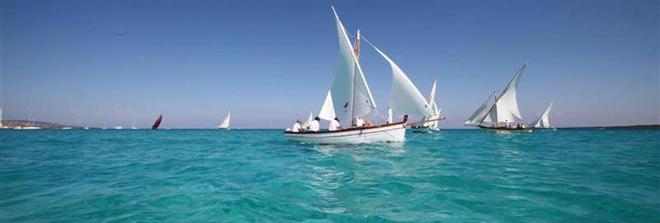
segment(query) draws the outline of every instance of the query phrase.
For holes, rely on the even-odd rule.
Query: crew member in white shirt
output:
[[[364,126],[364,121],[361,117],[357,117],[356,120],[356,127],[360,127]]]
[[[300,132],[302,130],[301,121],[299,118],[298,121],[297,119],[291,130],[293,132]]]
[[[335,117],[332,121],[331,119],[328,129],[330,131],[335,131],[341,129],[340,123],[339,122],[339,118]]]
[[[320,119],[319,117],[315,117],[315,119],[310,123],[309,130],[314,132],[318,132],[320,129],[320,122],[319,124]]]

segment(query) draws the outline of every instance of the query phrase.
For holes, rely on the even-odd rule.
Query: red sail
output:
[[[152,128],[153,130],[158,129],[160,124],[161,124],[162,119],[162,115],[159,115],[158,118],[157,118],[152,126]]]

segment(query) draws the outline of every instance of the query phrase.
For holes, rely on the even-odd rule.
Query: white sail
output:
[[[310,125],[313,119],[313,114],[311,111],[310,114],[307,120],[304,122],[302,127],[304,128],[308,128]]]
[[[374,45],[370,43],[370,45],[390,64],[393,75],[390,104],[390,108],[398,113],[417,115],[428,117],[433,115],[434,113],[424,97],[408,77],[394,61],[392,60]]]
[[[230,119],[231,113],[229,112],[225,118],[218,127],[219,128],[224,129],[228,129],[230,125]]]
[[[387,113],[387,121],[388,125],[389,123],[393,123],[393,118],[392,109],[390,108],[388,108]]]
[[[478,125],[487,126],[489,125],[492,126],[498,123],[497,119],[498,117],[498,113],[497,106],[498,105],[494,104],[488,112],[483,118],[479,124],[478,122]],[[486,124],[488,125],[483,125]]]
[[[333,7],[332,9],[336,19],[336,23],[339,41],[339,65],[337,73],[331,89],[332,99],[335,113],[341,120],[351,120],[357,116],[363,116],[370,113],[376,109],[376,106],[359,63],[354,52],[355,50],[352,45],[345,29]]]
[[[552,101],[545,111],[534,124],[534,128],[550,128],[549,119],[549,113],[551,110],[553,103]]]
[[[334,108],[332,100],[332,96],[330,91],[328,91],[327,95],[321,109],[319,113],[319,118],[329,121],[335,118],[336,117]]]
[[[490,107],[491,101],[491,99],[490,101],[492,95],[489,95],[489,96],[466,121],[464,125],[479,125],[482,121],[488,112]]]
[[[497,118],[495,121],[499,123],[511,123],[521,121],[522,117],[519,110],[517,100],[517,91],[518,81],[522,73],[526,66],[526,63],[518,70],[511,81],[506,87],[496,102]]]
[[[428,104],[430,104],[430,105],[435,103],[436,87],[436,82],[438,81],[434,80],[431,91],[428,98]]]

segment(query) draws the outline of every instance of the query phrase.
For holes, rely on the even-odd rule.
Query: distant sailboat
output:
[[[224,119],[220,124],[218,127],[219,129],[230,130],[230,122],[231,114],[229,111],[227,115]]]
[[[425,122],[418,125],[412,127],[411,129],[416,132],[431,132],[439,130],[439,122],[444,119],[440,115],[441,110],[437,105],[435,101],[436,89],[437,82],[434,80],[428,99],[428,104],[432,107],[433,115],[428,117],[424,117]]]
[[[553,103],[552,101],[550,104],[542,115],[534,122],[533,127],[536,128],[543,129],[547,129],[551,128],[549,121],[549,113],[551,110]]]
[[[485,102],[481,104],[473,114],[466,120],[465,125],[472,126],[477,126],[484,129],[507,130],[519,130],[532,131],[523,121],[518,107],[517,96],[517,88],[519,80],[526,66],[526,63],[518,70],[511,81],[507,85],[499,96],[492,95],[487,98]],[[494,97],[494,102],[490,99]]]
[[[131,123],[130,129],[134,130],[138,129],[140,129],[135,126],[135,120],[133,120],[132,125]]]
[[[162,121],[162,116],[163,118],[162,114],[160,115],[159,115],[153,124],[151,128],[153,130],[154,130],[158,129]]]

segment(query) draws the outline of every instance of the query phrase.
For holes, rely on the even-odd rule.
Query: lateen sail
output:
[[[488,111],[487,109],[491,107],[491,100],[492,95],[489,95],[489,96],[466,121],[464,125],[479,125],[482,121],[482,120]]]
[[[518,81],[526,66],[526,64],[519,69],[511,81],[504,90],[498,99],[496,103],[497,117],[497,122],[502,123],[509,123],[516,122],[522,120],[522,117],[519,110],[517,100],[517,91]]]
[[[429,98],[428,100],[428,104],[433,104],[435,103],[436,87],[437,81],[434,80],[430,94],[428,98]]]
[[[440,110],[437,105],[435,101],[436,89],[437,81],[434,80],[431,91],[429,97],[428,104],[430,105],[433,112],[433,116],[427,117],[427,120],[431,120],[436,119],[433,121],[431,121],[424,124],[424,125],[429,127],[433,129],[437,129],[439,124],[440,114]]]
[[[319,118],[329,121],[335,118],[336,117],[334,108],[333,104],[332,95],[330,91],[328,91],[327,95],[321,109],[319,113]]]
[[[427,101],[408,77],[401,69],[398,65],[374,45],[370,44],[390,65],[393,73],[392,89],[390,103],[390,108],[397,113],[418,115],[428,117],[433,116],[434,112],[431,107],[427,102]]]
[[[549,113],[551,110],[553,103],[552,101],[545,111],[534,124],[534,128],[550,128],[549,119]]]
[[[218,128],[223,129],[228,129],[230,124],[230,118],[231,114],[229,111],[227,115],[225,118],[218,127]]]
[[[339,65],[337,73],[331,89],[332,100],[336,116],[343,120],[351,120],[356,116],[363,116],[370,113],[376,109],[376,106],[361,68],[355,54],[356,50],[352,45],[345,29],[333,7],[332,9],[336,19],[336,23],[339,41]]]

